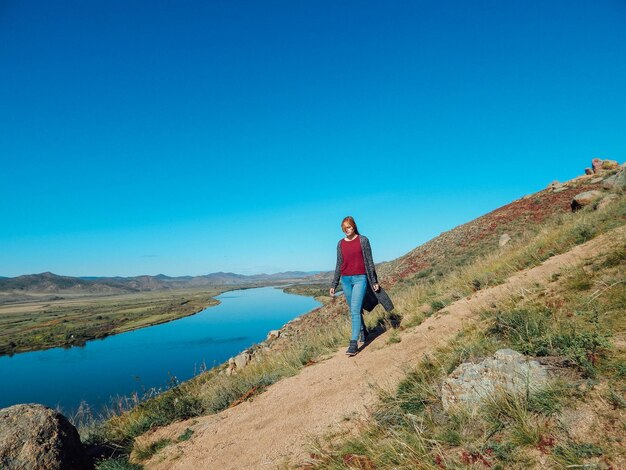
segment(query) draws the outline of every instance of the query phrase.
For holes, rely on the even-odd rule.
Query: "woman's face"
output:
[[[354,227],[348,222],[346,222],[343,226],[343,230],[347,237],[350,238],[354,235]]]

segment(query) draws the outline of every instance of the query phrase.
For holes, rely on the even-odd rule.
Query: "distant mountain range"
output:
[[[49,272],[19,276],[11,278],[5,277],[0,277],[0,292],[25,293],[36,293],[111,294],[199,287],[226,286],[240,286],[279,283],[302,282],[315,277],[320,273],[314,272],[291,271],[282,273],[271,274],[245,275],[221,272],[198,276],[190,276],[172,277],[161,274],[154,276],[147,275],[131,277],[76,277],[62,276]]]

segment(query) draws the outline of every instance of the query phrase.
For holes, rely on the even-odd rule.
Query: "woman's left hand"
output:
[[[377,292],[381,289],[380,288],[379,284],[375,284],[372,286],[374,291]]]

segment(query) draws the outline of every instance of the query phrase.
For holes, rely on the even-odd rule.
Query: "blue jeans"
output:
[[[365,327],[362,315],[362,307],[367,285],[367,280],[366,275],[354,275],[352,276],[342,276],[341,281],[346,301],[350,309],[352,329],[351,340],[358,341],[361,329],[365,330]]]

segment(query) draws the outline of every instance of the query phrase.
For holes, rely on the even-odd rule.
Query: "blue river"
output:
[[[72,415],[83,401],[98,413],[104,405],[111,406],[117,398],[135,393],[141,395],[147,390],[166,387],[173,377],[181,381],[187,380],[201,371],[203,367],[210,368],[223,362],[254,344],[264,340],[269,330],[278,329],[287,322],[320,305],[317,301],[309,297],[287,294],[276,288],[267,287],[226,292],[216,297],[222,304],[208,308],[197,314],[174,321],[88,342],[84,347],[59,348],[0,357],[0,408],[20,403],[40,403]]]

